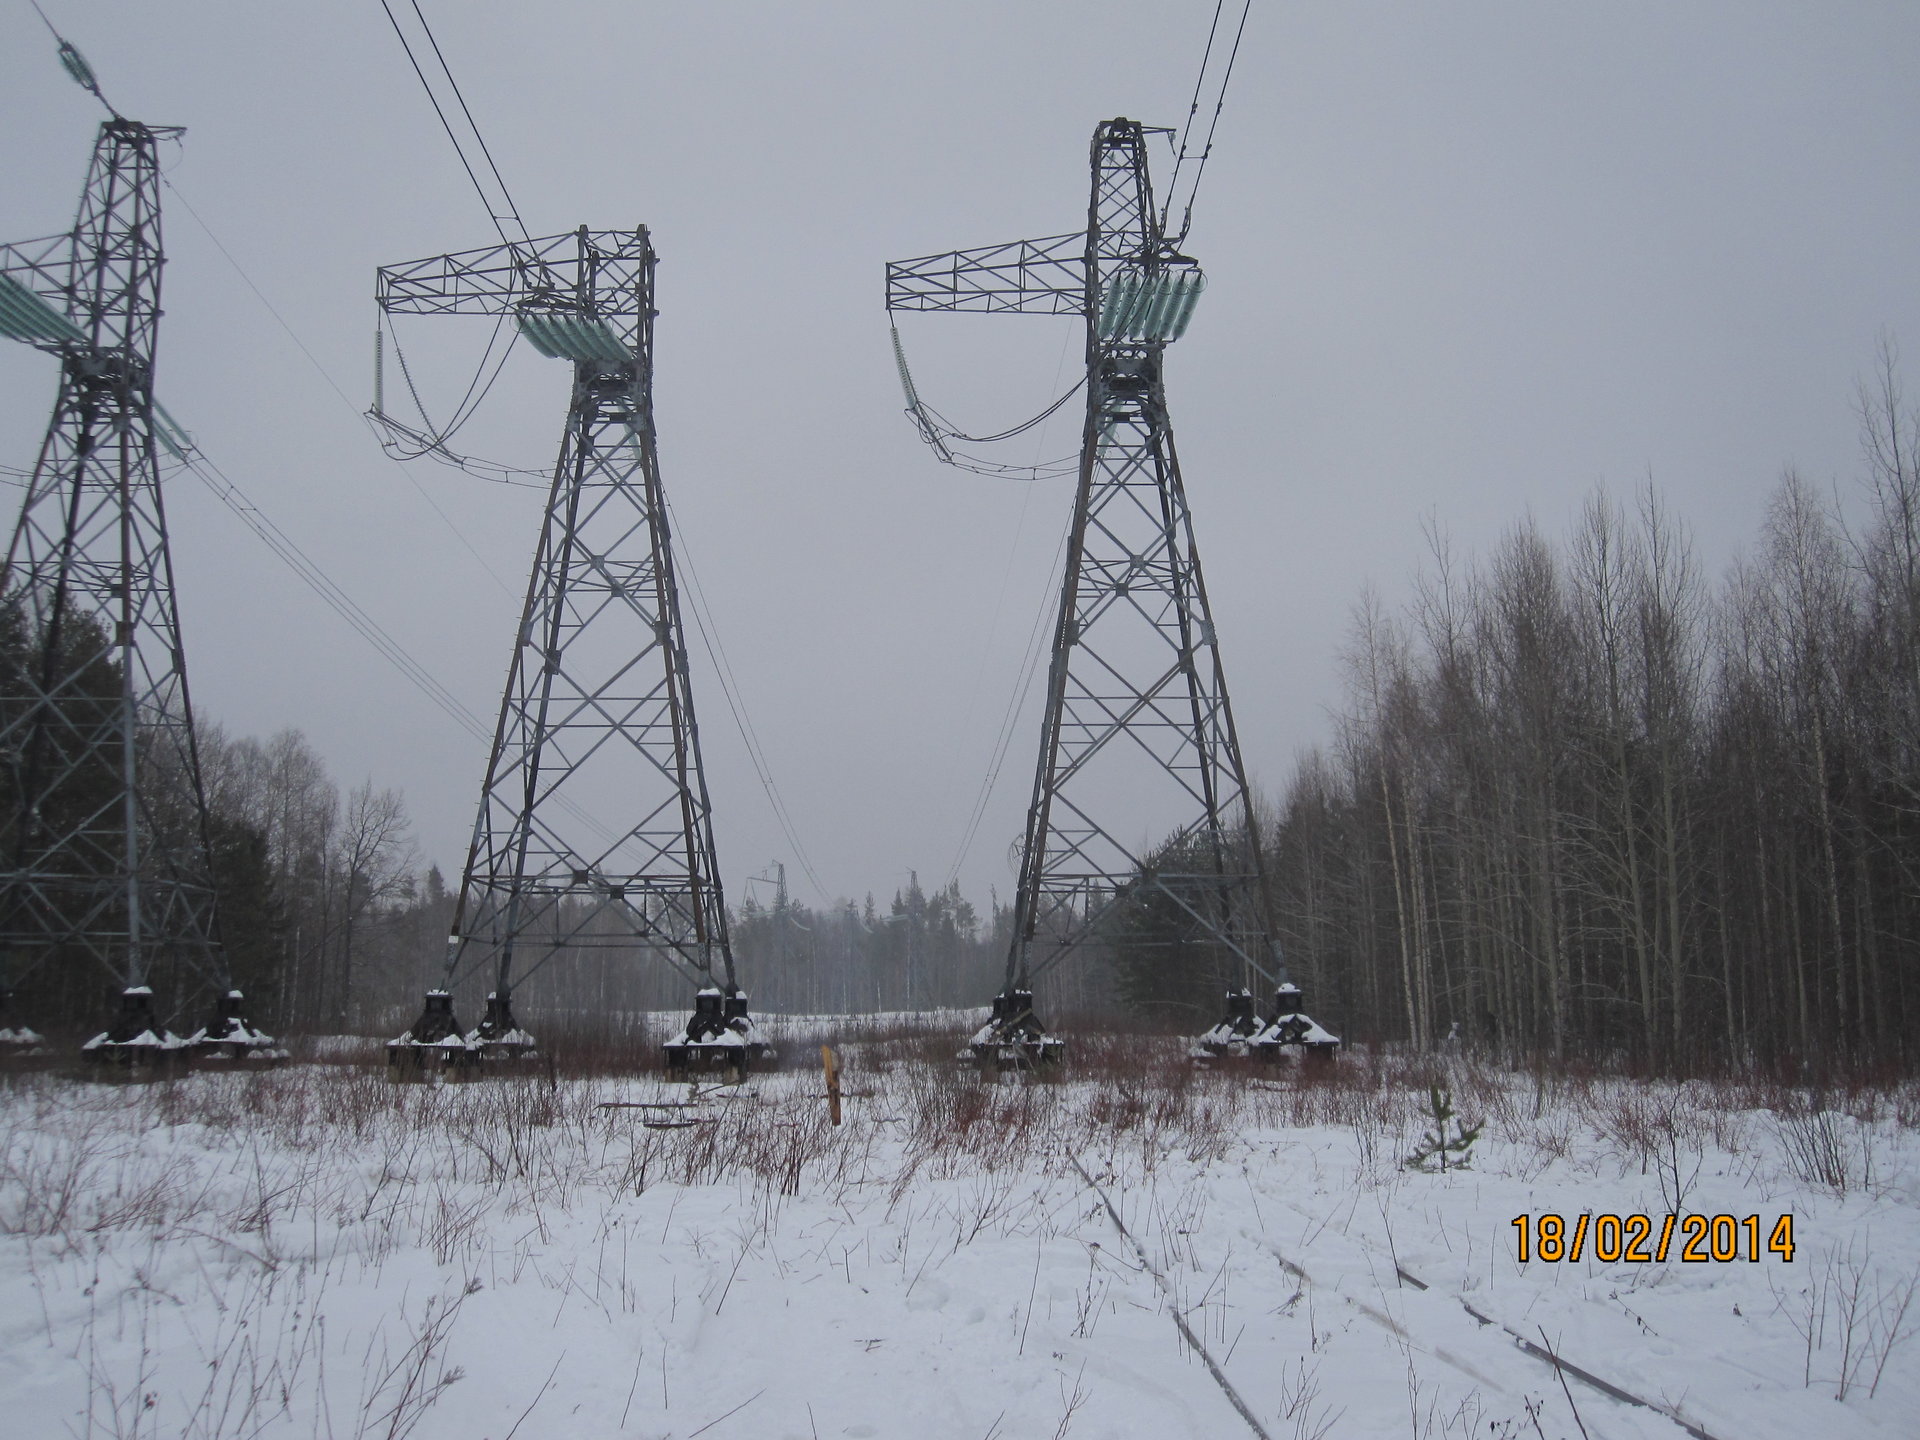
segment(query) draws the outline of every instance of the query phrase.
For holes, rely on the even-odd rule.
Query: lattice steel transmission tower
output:
[[[0,782],[7,790],[0,847],[0,982],[8,990],[44,966],[96,963],[121,989],[121,1013],[88,1047],[92,1055],[150,1059],[191,1046],[230,1057],[271,1044],[248,1025],[218,935],[206,806],[181,637],[161,480],[161,449],[183,453],[153,394],[162,267],[158,144],[183,132],[115,117],[101,125],[74,230],[64,235],[0,248],[0,332],[58,357],[62,376],[52,418],[28,482],[0,586]],[[216,987],[215,1018],[187,1040],[177,1039],[154,1009],[153,980]]]
[[[1089,941],[1180,961],[1229,985],[1227,1018],[1201,1039],[1215,1051],[1304,1039],[1308,1031],[1261,1020],[1250,992],[1256,974],[1280,985],[1281,1020],[1304,1019],[1273,940],[1256,822],[1169,420],[1163,372],[1166,348],[1184,333],[1205,282],[1195,260],[1179,252],[1155,206],[1146,145],[1156,131],[1124,118],[1101,123],[1092,140],[1088,226],[1081,232],[900,261],[887,267],[888,310],[1077,315],[1085,322],[1086,413],[1034,784],[1022,844],[1013,933],[1002,990],[971,1049],[983,1063],[1025,1064],[1057,1057],[1061,1046],[1034,1014],[1032,982]],[[936,449],[950,436],[920,401],[902,362],[910,414]]]
[[[383,314],[507,316],[535,350],[573,366],[571,399],[513,651],[448,945],[446,976],[412,1029],[389,1047],[396,1064],[525,1053],[535,1043],[512,1014],[513,990],[541,967],[566,954],[653,952],[696,986],[695,1015],[666,1050],[670,1070],[699,1065],[738,1070],[759,1049],[735,975],[695,718],[667,512],[656,453],[652,397],[655,254],[646,231],[590,231],[579,231],[438,257],[380,270],[377,299]],[[478,970],[493,981],[483,1020],[463,1035],[451,1009],[453,984]]]

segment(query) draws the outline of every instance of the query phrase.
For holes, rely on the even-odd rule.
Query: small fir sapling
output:
[[[1445,1172],[1451,1169],[1466,1168],[1470,1163],[1472,1147],[1484,1127],[1484,1121],[1468,1126],[1456,1119],[1449,1090],[1437,1084],[1429,1086],[1430,1110],[1434,1127],[1423,1136],[1420,1145],[1403,1162],[1407,1167],[1425,1172]]]

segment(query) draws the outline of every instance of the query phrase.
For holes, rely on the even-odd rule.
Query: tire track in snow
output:
[[[1391,1266],[1398,1280],[1418,1290],[1453,1300],[1481,1327],[1497,1327],[1526,1355],[1555,1369],[1562,1376],[1570,1376],[1614,1401],[1655,1413],[1681,1428],[1693,1440],[1718,1440],[1715,1436],[1668,1405],[1637,1396],[1531,1340],[1502,1321],[1481,1312],[1462,1295],[1435,1288],[1406,1269],[1394,1256],[1382,1256]],[[1378,1323],[1384,1324],[1403,1340],[1413,1343],[1404,1328],[1387,1316],[1344,1294],[1340,1297]],[[1283,1268],[1303,1284],[1316,1284],[1303,1268],[1286,1258],[1263,1234],[1259,1240]],[[1472,1367],[1437,1347],[1430,1347],[1435,1357],[1490,1385]],[[1363,1235],[1343,1234],[1342,1238],[1377,1256],[1379,1248]],[[1281,1203],[1311,1222],[1319,1223],[1316,1217],[1283,1199]]]
[[[1510,1394],[1507,1386],[1491,1378],[1463,1358],[1436,1345],[1418,1342],[1402,1323],[1383,1310],[1377,1309],[1341,1290],[1333,1289],[1329,1293],[1336,1294],[1341,1301],[1386,1330],[1404,1344],[1419,1348],[1490,1389],[1503,1395]],[[1272,1256],[1284,1271],[1306,1287],[1327,1290],[1300,1266],[1289,1259],[1264,1235],[1252,1235],[1253,1239]]]
[[[1230,1382],[1219,1365],[1191,1329],[1179,1308],[1172,1288],[1162,1273],[1152,1262],[1144,1248],[1127,1228],[1106,1192],[1081,1164],[1077,1156],[1069,1156],[1070,1162],[1078,1174],[1100,1199],[1116,1229],[1132,1248],[1141,1266],[1151,1275],[1167,1304],[1169,1313],[1184,1340],[1203,1361],[1211,1376],[1241,1417],[1261,1440],[1272,1440],[1251,1409]]]
[[[1581,1381],[1613,1399],[1658,1413],[1678,1425],[1696,1440],[1717,1440],[1712,1434],[1661,1403],[1643,1399],[1568,1361],[1550,1349],[1537,1345],[1503,1322],[1482,1313],[1461,1295],[1443,1291],[1436,1293],[1448,1295],[1482,1326],[1495,1325],[1510,1337],[1522,1351]],[[1430,1291],[1432,1287],[1396,1263],[1395,1272],[1398,1278],[1422,1291]]]

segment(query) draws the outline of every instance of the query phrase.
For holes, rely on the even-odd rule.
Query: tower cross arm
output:
[[[49,237],[11,244],[0,244],[0,335],[54,352],[86,343],[86,337],[69,316],[71,292],[69,283],[73,238],[69,232]]]
[[[605,310],[609,295],[633,290],[648,246],[644,231],[591,231],[582,229],[522,242],[478,248],[381,267],[377,273],[376,297],[381,309],[390,314],[504,314],[529,301]],[[615,301],[614,309],[633,309],[631,299],[624,306]]]
[[[54,235],[15,243],[0,243],[0,272],[50,298],[65,298],[73,237],[69,231]]]
[[[888,263],[886,274],[886,304],[888,311],[948,311],[982,313],[1029,313],[1051,315],[1085,315],[1087,303],[1084,231],[1070,234],[998,244]]]
[[[377,299],[382,310],[391,314],[501,314],[510,309],[512,298],[520,287],[521,264],[513,246],[504,245],[426,258],[380,268],[377,273]]]

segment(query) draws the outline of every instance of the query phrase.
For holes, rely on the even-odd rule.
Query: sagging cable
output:
[[[989,461],[954,450],[949,441],[967,444],[991,444],[1011,439],[1042,425],[1063,408],[1086,384],[1083,378],[1037,415],[1004,431],[988,435],[972,435],[962,431],[925,403],[918,393],[897,327],[891,326],[891,338],[907,412],[923,438],[942,463],[977,474],[1030,481],[1057,478],[1076,472],[1080,458],[1077,451],[1072,455],[1029,466],[1013,466]]]

